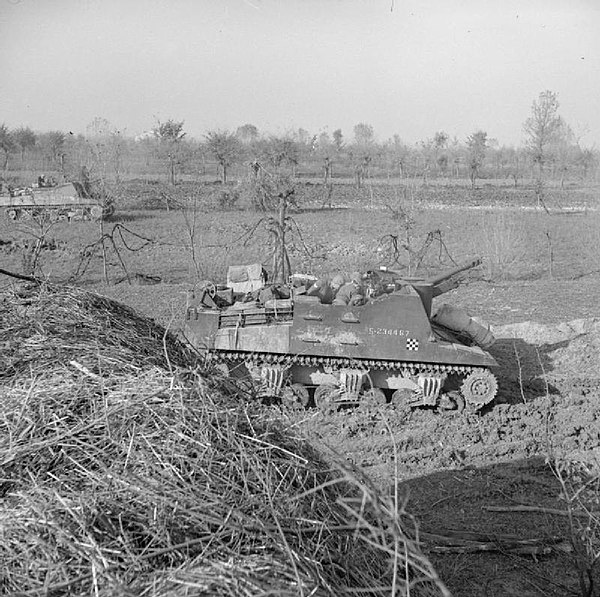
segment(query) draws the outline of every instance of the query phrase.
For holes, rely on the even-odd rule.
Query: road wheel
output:
[[[321,384],[315,389],[314,400],[316,407],[325,414],[329,414],[337,411],[338,407],[337,401],[340,396],[340,392],[339,388],[331,384]]]
[[[405,388],[395,390],[392,394],[391,401],[399,419],[409,418],[412,412],[413,407],[411,405],[415,393],[412,389]]]
[[[360,405],[369,408],[380,408],[386,405],[386,397],[384,392],[379,388],[375,388],[373,387],[368,389],[361,395],[360,400]]]
[[[461,414],[465,409],[465,400],[459,391],[451,391],[441,395],[439,403],[436,411],[443,414]]]
[[[310,395],[307,387],[299,383],[295,383],[288,386],[284,387],[282,391],[282,397],[281,399],[284,409],[294,411],[303,410],[308,406]]]
[[[10,209],[6,211],[7,217],[11,220],[15,221],[17,219],[18,215],[17,210],[13,209]]]
[[[465,410],[465,399],[461,393],[457,391],[449,392],[450,398],[454,401],[455,407],[454,412],[461,413]]]

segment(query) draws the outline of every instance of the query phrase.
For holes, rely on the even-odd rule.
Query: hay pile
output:
[[[79,365],[108,380],[152,367],[167,368],[187,365],[190,355],[174,337],[151,320],[138,315],[131,308],[103,297],[74,288],[46,286],[22,286],[0,295],[0,379],[26,377],[62,367],[75,368]]]
[[[162,595],[166,596],[265,595],[449,595],[420,549],[416,529],[398,496],[384,497],[360,473],[330,464],[307,443],[295,437],[275,414],[257,405],[244,405],[220,389],[219,378],[199,364],[191,371],[188,351],[162,329],[115,302],[74,289],[49,287],[20,289],[0,296],[0,593],[20,595]]]

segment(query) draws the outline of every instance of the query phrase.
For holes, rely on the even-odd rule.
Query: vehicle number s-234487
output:
[[[382,328],[368,327],[367,330],[368,334],[373,335],[379,335],[402,336],[409,336],[409,330],[398,329],[396,328]]]

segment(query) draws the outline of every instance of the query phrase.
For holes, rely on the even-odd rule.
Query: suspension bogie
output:
[[[253,394],[260,399],[278,402],[293,409],[315,407],[324,412],[329,412],[345,407],[364,405],[374,407],[389,404],[398,408],[434,407],[444,410],[462,410],[467,406],[470,411],[476,411],[493,400],[497,389],[495,377],[488,369],[478,368],[461,372],[419,369],[416,363],[409,368],[399,368],[395,370],[369,369],[365,367],[336,366],[330,363],[311,366],[291,358],[263,362],[258,359],[237,361],[233,368],[245,370],[246,374],[234,376],[250,384]]]

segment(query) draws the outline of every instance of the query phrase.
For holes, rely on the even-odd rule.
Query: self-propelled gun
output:
[[[480,260],[474,260],[433,278],[407,278],[385,268],[362,275],[366,289],[364,304],[350,305],[322,304],[317,297],[306,295],[302,277],[292,277],[290,284],[262,294],[264,278],[249,286],[252,278],[250,267],[242,287],[230,280],[223,286],[210,285],[189,297],[186,311],[185,334],[193,345],[227,367],[232,376],[252,378],[258,395],[278,397],[287,405],[314,405],[323,410],[330,410],[346,404],[383,404],[387,402],[403,405],[477,410],[494,400],[497,390],[497,381],[491,370],[498,364],[487,350],[494,340],[488,327],[472,319],[464,310],[448,305],[433,305],[439,296],[458,286],[466,271],[480,264]]]

